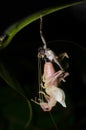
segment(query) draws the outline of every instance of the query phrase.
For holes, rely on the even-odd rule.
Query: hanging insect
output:
[[[53,51],[48,48],[47,47],[46,42],[43,36],[42,31],[42,16],[40,19],[40,34],[42,41],[44,45],[44,46],[39,49],[38,54],[38,58],[39,60],[43,60],[45,61],[44,66],[43,74],[40,78],[39,85],[39,99],[35,98],[35,99],[36,100],[30,99],[34,102],[39,105],[40,105],[44,112],[45,111],[51,111],[51,110],[56,104],[58,102],[64,107],[66,107],[65,99],[65,95],[64,91],[60,88],[59,87],[59,86],[62,81],[65,82],[65,79],[69,74],[70,73],[66,72],[65,71],[59,62],[59,58]],[[62,60],[65,56],[66,57],[68,58],[68,57],[67,53],[63,53],[62,55],[61,53]],[[59,69],[57,72],[55,69],[53,63],[55,63],[59,68]]]

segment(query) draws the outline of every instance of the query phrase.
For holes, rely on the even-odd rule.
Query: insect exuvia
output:
[[[40,60],[44,60],[44,68],[42,76],[40,77],[39,88],[39,99],[35,98],[35,99],[36,100],[30,99],[34,102],[39,105],[40,105],[44,112],[45,111],[51,111],[52,109],[56,104],[58,102],[64,107],[66,107],[65,98],[65,94],[64,92],[59,86],[62,81],[65,82],[65,78],[70,74],[67,72],[66,73],[64,69],[59,62],[59,58],[53,51],[48,48],[47,47],[46,42],[43,36],[42,31],[42,18],[40,18],[40,34],[42,41],[44,45],[44,46],[39,49],[38,54],[38,59]],[[62,55],[61,53],[62,60],[64,57],[68,58],[68,57],[67,53],[63,53]],[[60,68],[58,69],[60,70],[56,71],[54,66],[53,63],[57,65]]]

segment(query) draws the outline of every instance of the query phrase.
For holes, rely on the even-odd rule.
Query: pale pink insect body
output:
[[[41,76],[41,80],[39,84],[39,99],[35,98],[35,100],[32,99],[32,101],[39,105],[40,105],[44,112],[45,111],[51,111],[52,109],[56,104],[58,102],[64,107],[66,107],[65,99],[65,95],[64,91],[60,88],[59,88],[61,81],[65,81],[65,76],[66,78],[69,74],[70,73],[66,72],[65,71],[59,62],[58,58],[59,58],[53,51],[47,48],[45,39],[44,38],[42,34],[42,19],[41,17],[40,24],[40,35],[44,45],[43,47],[39,49],[38,56],[39,60],[43,60],[43,58],[45,62],[44,65],[43,75]],[[63,53],[62,55],[61,53],[62,59],[62,61],[64,57],[68,58],[68,57],[67,53]],[[54,62],[59,68],[59,69],[60,70],[56,71],[53,65]]]
[[[43,88],[45,88],[45,92],[47,93],[45,93],[41,91],[39,92],[43,94],[44,94],[45,98],[47,102],[42,101],[41,103],[40,101],[40,105],[44,111],[50,111],[56,104],[58,102],[64,107],[66,107],[65,100],[65,95],[64,91],[60,88],[58,87],[60,82],[64,79],[64,77],[68,75],[68,73],[63,71],[64,70],[60,70],[56,72],[52,63],[50,62],[46,62],[44,65],[44,71],[43,78],[44,86],[42,85]]]
[[[52,63],[50,62],[46,62],[44,65],[44,76],[43,74],[44,78],[44,79],[48,88],[49,85],[49,87],[52,86],[57,86],[58,82],[57,77],[54,81],[53,83],[52,79],[54,76],[56,72],[54,67]]]
[[[68,75],[69,74],[62,69],[61,71],[61,69],[56,72],[55,68],[54,67],[52,62],[50,61],[46,61],[44,65],[44,71],[42,76],[41,79],[40,87],[39,92],[39,102],[38,102],[35,100],[34,102],[40,105],[44,112],[45,111],[51,111],[51,110],[56,104],[58,102],[64,107],[66,107],[65,99],[65,95],[64,91],[60,88],[59,87],[59,83],[60,85],[61,81],[65,81],[64,78],[68,76]],[[45,54],[44,57],[42,52],[42,55],[40,51],[39,54],[40,52],[40,58],[42,58],[46,59],[46,58]],[[42,97],[43,95],[43,99]]]
[[[52,63],[50,62],[46,62],[44,65],[44,69],[43,80],[45,84],[44,89],[45,87],[45,92],[46,90],[46,88],[49,87],[49,88],[53,86],[53,85],[56,86],[57,86],[57,81],[58,83],[57,79],[55,79],[54,82],[50,80],[52,79],[54,74],[55,74],[55,70]],[[47,95],[44,93],[45,98],[47,102],[41,102],[40,105],[44,111],[51,111],[52,107],[56,105],[56,101],[53,96],[51,98],[50,94],[48,95]],[[47,92],[47,94],[48,94],[48,93]]]

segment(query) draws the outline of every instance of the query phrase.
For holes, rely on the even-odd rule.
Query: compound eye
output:
[[[40,58],[44,58],[45,56],[45,51],[41,46],[38,50],[38,57]]]

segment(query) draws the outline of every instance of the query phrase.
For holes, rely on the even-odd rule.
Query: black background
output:
[[[70,102],[71,107],[73,105],[75,117],[75,127],[73,128],[85,130],[86,120],[85,112],[86,108],[86,90],[85,92],[86,86],[86,32],[86,5],[85,3],[80,5],[65,9],[54,13],[47,16],[43,18],[43,33],[48,44],[49,48],[53,49],[56,53],[57,54],[64,51],[68,52],[69,56],[70,57],[68,62],[70,66],[68,70],[70,74],[70,75],[67,80],[68,80],[66,84],[64,89],[69,96],[72,101],[72,105]],[[16,76],[19,81],[24,85],[25,84],[30,84],[28,85],[33,86],[37,85],[37,51],[40,46],[42,46],[42,42],[40,38],[39,28],[40,20],[37,20],[19,32],[14,38],[11,43],[8,47],[1,51],[1,55],[0,56],[2,60],[3,61],[9,66]],[[52,0],[48,1],[40,0],[32,0],[30,1],[4,1],[0,3],[0,33],[1,33],[9,26],[19,20],[31,14],[39,11],[43,9],[58,5],[60,5],[73,2],[72,0],[71,1],[65,0]],[[34,89],[31,86],[31,92],[32,90],[33,94],[30,93],[30,96],[28,96],[28,92],[26,90],[26,94],[30,99],[32,95],[34,97]],[[16,73],[15,69],[17,69]]]

